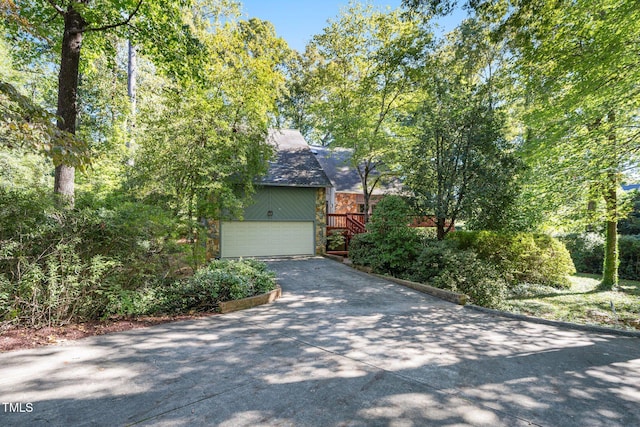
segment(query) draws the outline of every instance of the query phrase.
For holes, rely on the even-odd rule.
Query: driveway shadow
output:
[[[163,325],[86,339],[62,346],[0,354],[0,396],[4,402],[33,402],[32,413],[0,413],[1,425],[212,425],[239,426],[268,425],[323,426],[356,425],[554,425],[573,426],[640,425],[640,340],[633,338],[594,334],[519,321],[469,311],[324,259],[270,260],[285,294],[273,304],[231,314]]]

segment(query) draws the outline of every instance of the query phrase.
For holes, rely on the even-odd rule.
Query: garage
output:
[[[315,255],[314,232],[314,221],[227,221],[222,223],[221,232],[221,244],[222,256],[227,258],[244,257],[282,256],[301,255]]]
[[[326,216],[326,188],[332,185],[300,132],[289,130],[271,132],[269,140],[276,147],[274,159],[270,162],[268,172],[256,184],[256,190],[251,202],[245,208],[240,218],[223,220],[219,224],[219,248],[218,253],[221,258],[257,257],[308,255],[320,254],[324,249],[324,240]]]

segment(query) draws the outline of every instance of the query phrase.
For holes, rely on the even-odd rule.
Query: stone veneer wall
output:
[[[357,200],[357,195],[353,193],[336,193],[335,198],[335,211],[334,213],[338,214],[355,213],[359,212]]]
[[[337,214],[356,213],[360,213],[359,202],[363,205],[363,195],[359,193],[336,193],[335,200],[335,212],[333,212]],[[372,209],[374,205],[378,203],[382,196],[378,195],[372,195],[369,200],[370,206],[370,214],[372,213]]]
[[[220,220],[207,220],[207,226],[208,230],[207,232],[206,253],[206,257],[207,261],[220,257]]]
[[[316,192],[316,205],[315,209],[316,215],[315,222],[316,220],[316,234],[315,238],[316,252],[317,255],[323,255],[326,251],[326,188],[318,188]]]

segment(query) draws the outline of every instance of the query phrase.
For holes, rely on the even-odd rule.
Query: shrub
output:
[[[576,233],[562,236],[561,239],[565,244],[570,253],[577,271],[585,273],[598,274],[602,273],[604,258],[604,236],[598,233]]]
[[[410,210],[406,202],[400,196],[385,196],[380,200],[367,226],[368,233],[364,237],[358,236],[352,240],[349,249],[349,255],[354,263],[371,266],[377,272],[393,274],[398,274],[408,269],[419,253],[421,246],[421,241],[416,230],[408,226]]]
[[[253,260],[243,260],[235,261],[217,260],[212,262],[206,267],[196,272],[191,278],[177,281],[172,285],[161,291],[158,304],[152,311],[159,312],[167,312],[210,311],[216,309],[220,302],[240,299],[268,292],[276,288],[274,273],[267,270],[266,264]]]
[[[349,257],[354,264],[365,266],[371,266],[375,263],[374,259],[378,256],[374,253],[376,250],[376,243],[375,236],[370,233],[364,233],[353,236],[349,244]]]
[[[620,262],[619,267],[619,274],[621,278],[633,280],[640,280],[640,235],[623,235],[619,237],[619,258]]]
[[[346,236],[347,230],[340,229],[336,229],[329,234],[327,238],[327,243],[330,250],[341,250],[345,247],[346,241]]]
[[[604,238],[601,234],[593,233],[582,233],[578,234],[569,234],[562,237],[568,249],[575,264],[577,271],[584,273],[601,274],[604,261]],[[618,235],[619,262],[619,277],[625,279],[636,280],[640,280],[640,235]]]
[[[569,253],[562,243],[556,239],[549,236],[526,233],[503,233],[484,231],[457,231],[449,234],[449,238],[458,243],[459,248],[463,250],[473,250],[479,258],[494,264],[510,286],[514,286],[522,282],[549,285],[562,288],[570,287],[569,276],[576,271]]]
[[[474,304],[495,308],[500,307],[504,301],[506,294],[506,284],[494,267],[490,263],[480,260],[472,250],[458,250],[454,242],[446,241],[431,241],[423,250],[409,273],[409,279],[416,281],[426,283],[436,287],[466,294]]]
[[[173,249],[168,246],[166,237],[171,226],[169,216],[154,208],[129,202],[110,209],[81,207],[70,210],[59,210],[55,208],[51,197],[34,192],[11,192],[0,188],[0,320],[36,327],[75,321],[92,320],[112,314],[120,308],[128,312],[134,309],[135,291],[167,273]],[[129,302],[118,303],[117,295],[129,298]]]

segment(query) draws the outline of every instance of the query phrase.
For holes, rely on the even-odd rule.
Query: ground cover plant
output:
[[[544,286],[537,286],[524,284],[513,288],[505,303],[504,308],[511,312],[529,315],[553,320],[557,320],[583,324],[592,324],[623,329],[640,329],[640,281],[621,280],[617,291],[598,290],[599,282],[599,276],[590,274],[578,274],[570,278],[571,284],[570,288],[560,289]]]

